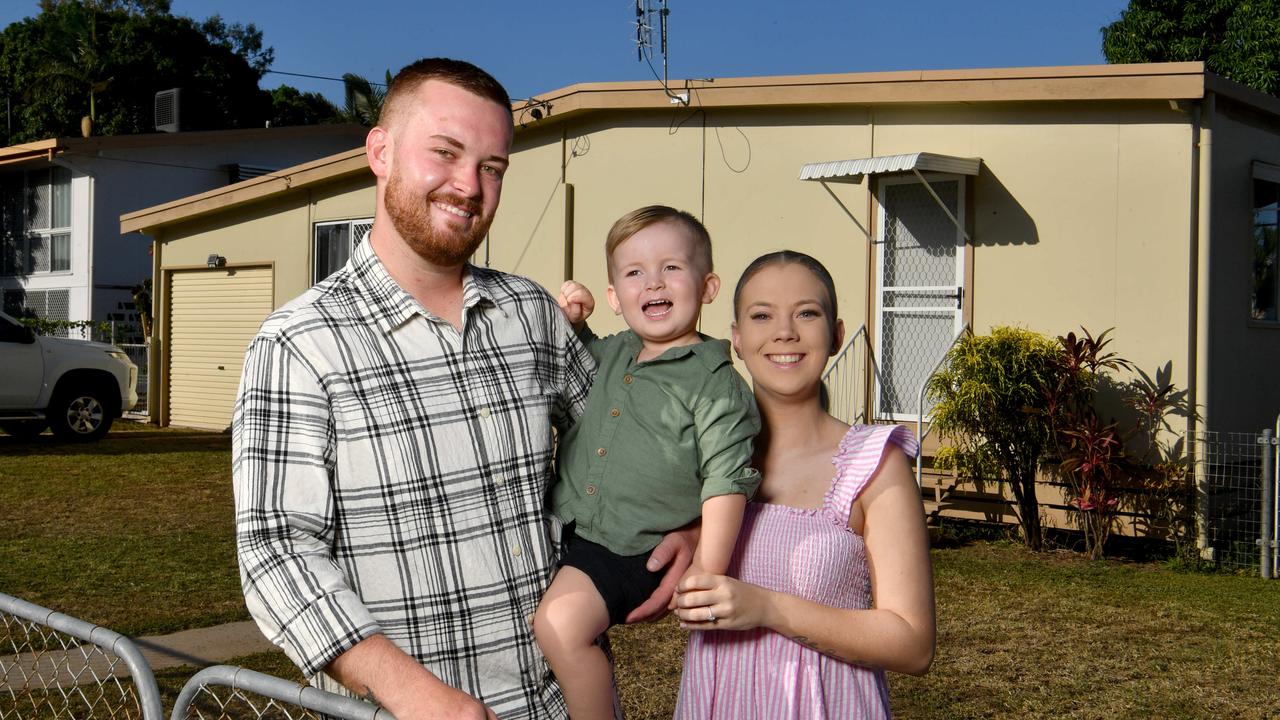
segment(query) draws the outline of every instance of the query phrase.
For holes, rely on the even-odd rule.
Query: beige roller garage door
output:
[[[247,345],[272,309],[272,273],[270,267],[176,271],[171,276],[170,296],[169,385],[169,423],[178,426],[222,430],[229,427]]]

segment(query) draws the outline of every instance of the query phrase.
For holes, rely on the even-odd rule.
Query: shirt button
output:
[[[592,496],[596,494],[597,490],[596,486],[593,484],[588,484],[585,489],[587,495]]]
[[[488,407],[483,407],[479,409],[479,414],[481,418],[486,418],[490,417],[491,412]]]
[[[512,555],[517,557],[521,556],[522,552],[521,548],[518,546],[512,546],[511,551]]]
[[[631,384],[633,380],[633,376],[630,374],[625,374],[623,377],[624,384]]]
[[[505,476],[501,475],[496,475],[493,479],[495,485],[500,486],[504,485],[506,481]]]
[[[607,452],[606,448],[600,447],[602,448],[598,448],[596,452],[599,457],[604,457],[607,453]]]
[[[529,626],[533,626],[535,617],[533,613],[525,615],[525,621]]]
[[[612,410],[611,408],[610,415],[613,417],[619,417],[621,411],[617,408],[613,408]]]

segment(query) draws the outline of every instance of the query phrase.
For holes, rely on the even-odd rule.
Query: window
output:
[[[361,241],[372,225],[372,218],[347,221],[320,223],[315,224],[315,245],[313,273],[313,282],[319,282],[346,264],[356,244]]]
[[[37,273],[69,271],[71,250],[70,231],[71,201],[71,172],[65,168],[53,168],[15,173],[0,178],[0,275],[26,275]]]
[[[1280,321],[1278,310],[1280,303],[1280,286],[1277,282],[1277,271],[1280,259],[1280,249],[1277,242],[1278,212],[1280,208],[1280,184],[1257,176],[1255,171],[1253,213],[1253,258],[1251,318],[1258,321],[1273,322]]]

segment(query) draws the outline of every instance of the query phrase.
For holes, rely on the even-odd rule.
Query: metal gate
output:
[[[1280,578],[1280,554],[1277,550],[1277,538],[1280,534],[1280,504],[1276,500],[1280,493],[1280,479],[1277,472],[1278,451],[1277,442],[1278,420],[1276,429],[1269,428],[1258,433],[1235,433],[1204,431],[1195,436],[1197,456],[1197,482],[1199,498],[1199,540],[1206,558],[1225,569],[1250,571],[1256,569],[1263,578]]]

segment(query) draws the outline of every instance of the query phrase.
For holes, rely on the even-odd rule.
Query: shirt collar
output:
[[[400,326],[419,314],[425,318],[435,318],[417,300],[408,293],[391,277],[382,261],[373,250],[367,233],[354,249],[350,262],[353,283],[368,303],[369,318],[387,331]],[[506,314],[497,300],[492,272],[468,264],[464,266],[463,287],[463,314],[479,305],[493,306]]]
[[[663,362],[672,361],[691,356],[704,364],[708,370],[714,370],[726,363],[731,362],[729,354],[729,341],[713,338],[699,333],[702,342],[670,348],[657,357],[645,362]],[[634,359],[644,343],[634,331],[627,330],[630,356]]]

